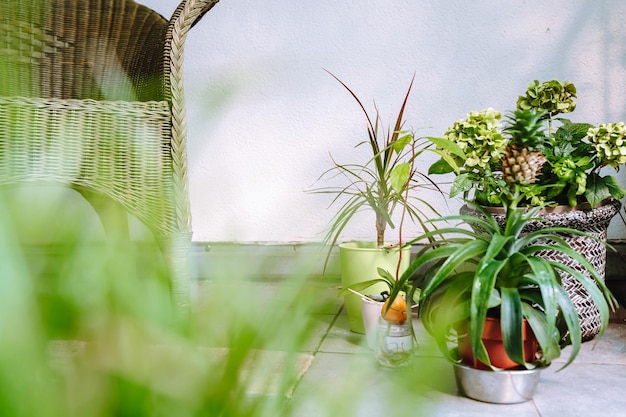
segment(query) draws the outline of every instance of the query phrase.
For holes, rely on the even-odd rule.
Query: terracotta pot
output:
[[[492,365],[502,369],[510,369],[519,367],[520,365],[509,358],[504,346],[502,339],[501,326],[500,319],[496,318],[487,317],[485,323],[482,339],[489,356]],[[459,352],[463,364],[480,369],[486,370],[490,368],[479,360],[476,360],[476,365],[474,365],[474,357],[471,349],[469,337],[467,335],[467,326],[459,332],[462,336],[458,337]],[[526,362],[533,362],[538,348],[538,343],[528,323],[524,320],[522,329],[522,333],[524,348],[524,358]]]

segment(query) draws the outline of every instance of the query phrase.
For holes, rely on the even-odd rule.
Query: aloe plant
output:
[[[511,359],[527,368],[548,364],[560,355],[563,347],[571,343],[572,350],[564,367],[568,366],[578,354],[581,344],[581,333],[579,320],[575,307],[561,284],[560,273],[567,273],[582,284],[599,310],[601,323],[600,336],[608,324],[609,309],[615,309],[617,302],[594,268],[584,257],[572,249],[563,238],[564,233],[591,237],[586,233],[566,227],[552,227],[526,233],[521,232],[529,222],[535,219],[541,206],[527,210],[517,207],[520,197],[516,194],[505,207],[506,219],[503,229],[488,210],[475,204],[482,216],[456,215],[438,218],[432,221],[459,221],[459,225],[437,229],[436,234],[445,237],[425,246],[398,281],[397,289],[409,282],[413,290],[420,289],[420,314],[425,328],[435,338],[442,353],[451,360],[458,361],[457,352],[449,347],[450,337],[454,336],[459,323],[468,322],[470,343],[475,358],[490,366],[490,362],[481,339],[486,317],[491,314],[499,314],[505,348]],[[523,360],[522,327],[523,319],[527,320],[540,346],[540,356],[536,362],[528,363]],[[572,258],[580,264],[584,272],[540,256],[541,251],[555,251]],[[435,236],[431,231],[416,238],[415,242]]]

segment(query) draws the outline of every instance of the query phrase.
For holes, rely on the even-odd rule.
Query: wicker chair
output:
[[[29,182],[57,183],[76,189],[92,203],[107,230],[108,221],[101,205],[103,196],[134,216],[151,230],[160,246],[171,273],[173,302],[186,312],[190,305],[188,260],[191,237],[190,205],[188,200],[185,105],[183,93],[183,50],[187,33],[218,0],[183,0],[169,21],[150,9],[131,0],[0,0],[0,187],[10,187]]]

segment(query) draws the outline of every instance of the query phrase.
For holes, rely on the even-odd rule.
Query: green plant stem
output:
[[[552,137],[552,124],[553,118],[552,120],[552,115],[551,112],[548,118],[548,136],[551,137]]]

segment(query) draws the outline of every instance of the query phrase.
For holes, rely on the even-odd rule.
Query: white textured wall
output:
[[[387,121],[396,111],[413,73],[417,80],[406,115],[408,127],[421,128],[424,135],[441,135],[454,120],[464,117],[467,112],[491,106],[504,112],[513,108],[517,97],[531,80],[567,79],[577,84],[579,100],[571,119],[593,123],[626,120],[626,2],[619,0],[524,0],[520,1],[416,0],[269,0],[265,1],[223,0],[191,31],[186,48],[186,86],[189,132],[190,187],[195,241],[278,242],[315,242],[334,212],[326,209],[330,198],[304,192],[330,164],[328,151],[341,163],[365,161],[368,155],[358,155],[351,147],[364,138],[364,125],[358,108],[347,94],[322,68],[332,71],[353,88],[367,104],[375,100]],[[373,220],[365,215],[362,222],[345,232],[344,239],[374,239]],[[138,0],[168,17],[178,4],[176,0]],[[626,238],[620,219],[613,221],[609,236],[614,239]],[[444,203],[433,195],[443,213],[456,211],[458,202]],[[623,171],[619,180],[626,182]]]

